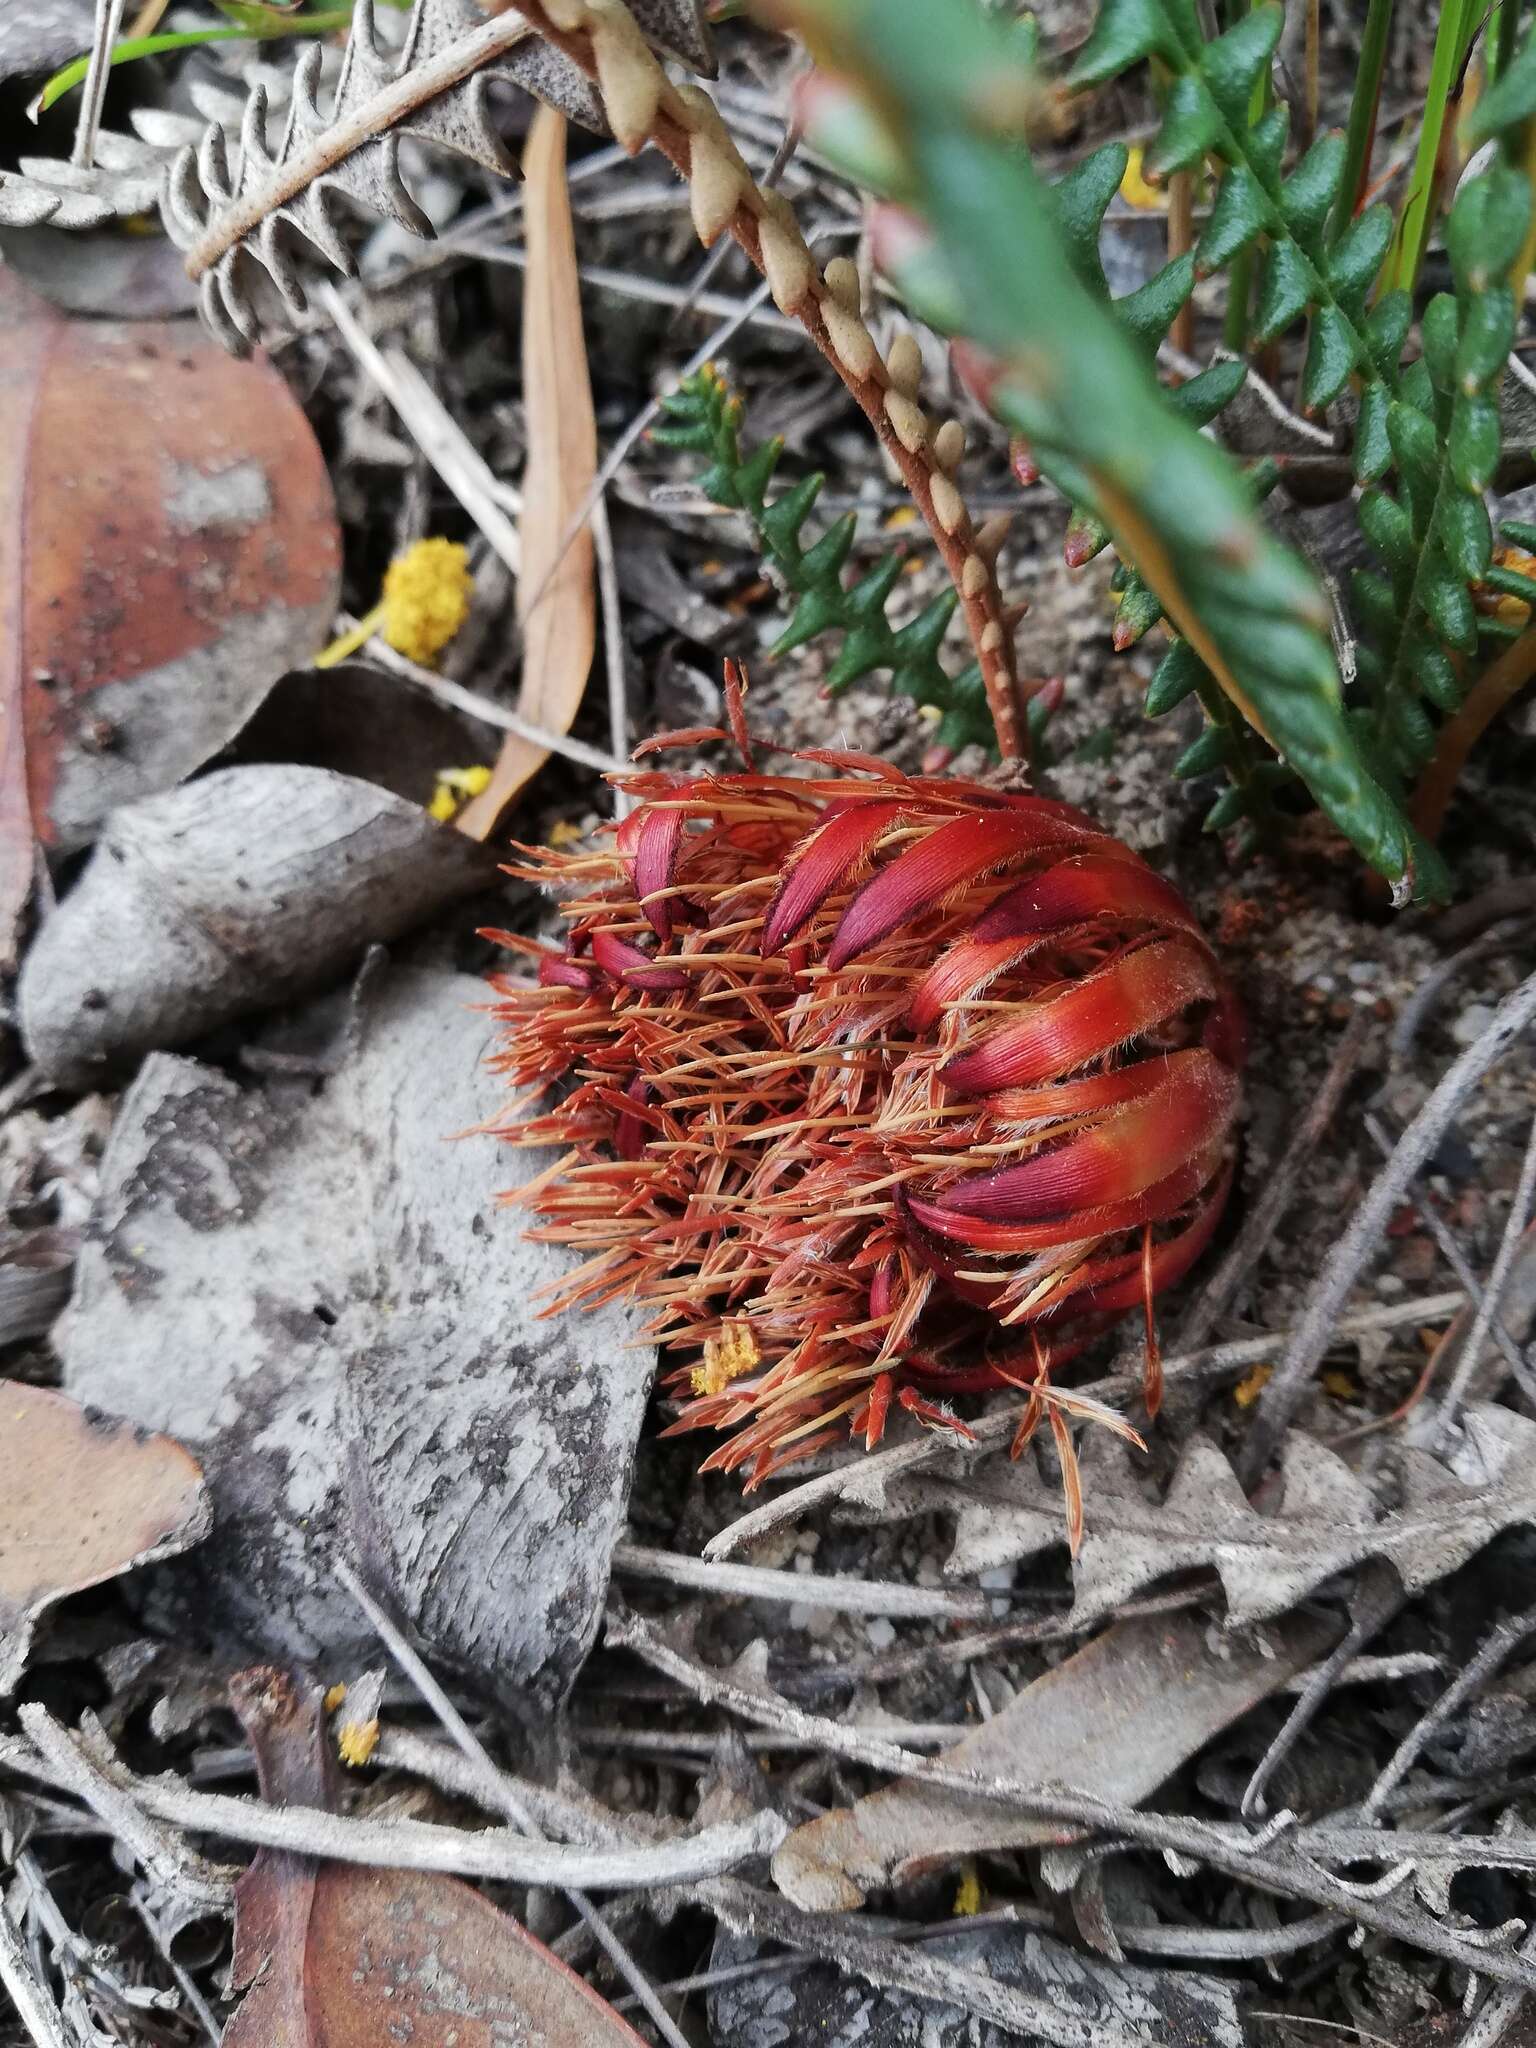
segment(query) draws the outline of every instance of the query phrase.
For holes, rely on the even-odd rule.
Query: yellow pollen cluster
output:
[[[423,665],[432,662],[463,625],[473,588],[464,546],[437,537],[417,541],[388,567],[383,584],[383,634],[390,647]]]
[[[693,1391],[699,1395],[718,1395],[733,1381],[753,1369],[760,1361],[761,1353],[750,1324],[742,1318],[724,1322],[720,1336],[705,1341],[703,1364],[692,1371],[691,1380]]]

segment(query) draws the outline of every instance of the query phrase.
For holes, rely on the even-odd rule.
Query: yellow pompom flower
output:
[[[449,822],[463,803],[483,793],[492,780],[492,770],[483,764],[464,768],[445,768],[437,771],[435,792],[428,806],[429,815],[438,822]]]
[[[421,665],[430,665],[464,624],[473,590],[465,547],[438,537],[417,541],[391,563],[384,580],[381,600],[350,630],[327,646],[315,659],[315,667],[331,667],[357,651],[378,632],[392,649]]]

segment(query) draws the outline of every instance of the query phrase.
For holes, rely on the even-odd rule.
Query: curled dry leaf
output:
[[[1139,1804],[1202,1746],[1331,1647],[1342,1626],[1321,1616],[1289,1617],[1252,1641],[1238,1641],[1213,1654],[1204,1616],[1181,1614],[1120,1622],[1020,1693],[1009,1705],[940,1758],[946,1764],[1016,1781],[1087,1788],[1110,1804]],[[850,1911],[873,1887],[906,1881],[956,1857],[1059,1840],[1060,1824],[909,1779],[891,1785],[795,1829],[775,1853],[772,1871],[782,1891],[805,1910]]]
[[[0,751],[0,959],[13,955],[17,921],[31,881],[33,838],[67,848],[89,840],[110,808],[175,784],[230,740],[278,673],[309,656],[332,622],[339,583],[340,542],[325,464],[300,406],[269,363],[231,361],[196,324],[69,321],[0,270],[0,439],[11,453],[0,498],[0,649],[5,735]]]
[[[587,686],[595,644],[594,543],[587,524],[566,546],[568,529],[597,473],[597,443],[566,174],[566,122],[561,114],[542,106],[534,116],[524,154],[526,264],[523,309],[522,366],[528,441],[519,536],[522,553],[517,612],[524,642],[518,712],[545,731],[568,732]],[[459,828],[477,838],[490,836],[520,791],[548,757],[546,750],[509,733],[497,760],[491,783],[459,816]]]
[[[203,1539],[209,1528],[209,1504],[198,1464],[181,1444],[164,1435],[149,1435],[49,1390],[17,1382],[0,1383],[0,1434],[7,1478],[0,1496],[0,1695],[10,1691],[20,1677],[36,1620],[48,1606],[139,1565],[180,1552]]]
[[[224,2048],[377,2048],[385,2042],[409,2042],[412,2048],[509,2048],[524,2042],[544,2048],[640,2048],[640,2039],[600,1997],[512,1918],[498,1910],[468,1884],[439,1874],[350,1865],[262,1849],[237,1885],[233,1984],[248,1994],[224,2033]],[[260,1668],[238,1674],[231,1693],[255,1750],[262,1794],[269,1802],[326,1808],[337,1803],[319,1691],[301,1690],[282,1672]]]
[[[444,905],[495,880],[492,858],[413,804],[362,781],[323,769],[269,763],[224,769],[114,814],[82,878],[41,930],[25,960],[17,994],[30,1058],[54,1081],[78,1086],[151,1049],[188,1042],[225,1021],[297,995],[348,970],[365,945],[396,937]]]
[[[493,1036],[481,983],[468,977],[389,971],[370,982],[352,1052],[318,1092],[311,1082],[244,1089],[215,1069],[166,1054],[150,1059],[125,1097],[101,1167],[101,1191],[77,1265],[74,1301],[54,1334],[71,1390],[150,1427],[174,1427],[203,1457],[215,1499],[217,1528],[197,1558],[156,1576],[153,1609],[184,1640],[250,1645],[348,1677],[378,1650],[368,1625],[329,1567],[336,1554],[360,1560],[378,1592],[432,1653],[479,1676],[515,1709],[562,1696],[596,1633],[654,1363],[634,1317],[614,1303],[582,1319],[538,1320],[537,1290],[567,1272],[566,1255],[491,1220],[508,1172],[502,1150],[482,1137],[452,1141],[496,1116],[501,1086],[481,1062]]]

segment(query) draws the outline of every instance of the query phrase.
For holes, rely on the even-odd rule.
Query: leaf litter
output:
[[[1266,2041],[1270,2006],[1406,2041],[1495,1984],[1486,2015],[1534,1981],[1517,1926],[1531,1837],[1508,1753],[1495,1744],[1528,1683],[1527,1637],[1500,1617],[1526,1603],[1525,1416],[1479,1359],[1460,1438],[1437,1443],[1434,1380],[1399,1434],[1381,1411],[1412,1400],[1447,1298],[1431,1259],[1442,1238],[1465,1248],[1466,1272],[1486,1274],[1511,1185],[1510,1135],[1530,1113],[1514,1061],[1484,1081],[1412,1196],[1436,1226],[1392,1219],[1379,1292],[1321,1335],[1359,1328],[1350,1375],[1305,1380],[1279,1471],[1248,1499],[1232,1478],[1247,1424],[1224,1359],[1271,1364],[1375,1162],[1354,1122],[1374,1050],[1172,1412],[1151,1464],[1090,1452],[1085,1541],[1069,1583],[1053,1473],[923,1446],[866,1479],[859,1522],[828,1519],[823,1471],[753,1529],[760,1578],[670,1583],[653,1563],[732,1546],[729,1501],[647,1438],[630,1479],[651,1368],[618,1313],[583,1326],[572,1352],[527,1298],[549,1271],[493,1212],[513,1175],[486,1139],[441,1141],[486,1116],[466,923],[470,874],[409,911],[361,914],[337,885],[333,837],[243,921],[266,839],[214,830],[229,783],[256,768],[331,776],[332,823],[389,792],[401,807],[395,892],[414,885],[436,846],[417,821],[438,769],[490,754],[414,727],[393,684],[346,697],[325,736],[275,692],[226,765],[174,791],[173,840],[181,865],[135,850],[142,805],[107,819],[102,848],[32,949],[54,948],[49,1029],[33,1059],[76,1086],[111,1058],[126,1079],[105,1180],[56,1350],[113,1408],[171,1428],[185,1418],[191,1455],[207,1466],[212,1534],[127,1582],[138,1615],[209,1647],[183,1716],[94,1735],[82,1693],[73,1738],[21,1711],[34,1748],[0,1730],[13,1811],[50,1839],[85,1803],[121,1849],[172,1883],[217,1777],[250,1784],[252,1752],[218,1704],[220,1670],[255,1647],[308,1666],[299,1689],[377,1665],[379,1644],[332,1568],[349,1560],[452,1676],[494,1785],[420,1733],[421,1708],[390,1679],[359,1692],[360,1724],[375,1742],[330,1825],[367,1820],[373,1865],[309,1864],[319,1886],[362,1900],[426,1898],[444,1880],[408,1866],[425,1815],[470,1859],[489,1830],[466,1825],[466,1800],[503,1820],[507,1754],[530,1768],[561,1754],[560,1789],[516,1781],[527,1810],[570,1843],[671,1837],[715,1802],[763,1824],[732,1871],[603,1906],[664,1997],[708,2039]],[[1113,786],[1068,758],[1056,783],[1171,868],[1230,936],[1261,1049],[1245,1171],[1251,1201],[1346,1012],[1385,1022],[1436,955],[1424,926],[1371,929],[1332,876],[1308,873],[1310,901],[1224,874],[1169,796],[1160,738],[1102,666],[1108,640],[1091,580],[1067,604],[1035,539],[1012,547],[1044,641],[1086,687],[1063,730],[1117,745]],[[508,361],[507,306],[447,243],[397,270],[394,306],[369,286],[347,288],[385,353],[419,360],[491,482],[514,474],[543,416],[528,419],[485,363]],[[387,464],[355,433],[351,354],[312,328],[284,359],[325,424],[347,509],[349,600],[365,611],[378,565],[427,530],[430,472],[408,419]],[[1213,1767],[1275,1743],[1289,1694],[1332,1669],[1372,1573],[1401,1589],[1348,1704],[1331,1682],[1296,1741],[1294,1785],[1347,1740],[1378,1772],[1375,1801],[1250,1823]],[[617,469],[621,562],[641,536],[687,590],[709,593],[709,642],[752,654],[752,572],[724,524],[673,511],[650,496],[654,452]],[[912,766],[923,742],[901,709],[861,687],[834,708],[814,661],[754,678],[753,718],[803,746],[877,734]],[[614,316],[613,285],[584,286],[582,368],[607,434],[692,338]],[[160,143],[104,142],[93,191],[127,193],[149,154],[195,138],[206,118],[236,135],[249,83],[284,84],[271,64],[204,73],[197,110],[139,109]],[[117,1595],[53,1607],[25,1684],[129,1668]],[[629,579],[634,731],[674,722],[638,693],[659,685],[657,634],[685,666],[716,666],[658,580]],[[620,167],[575,226],[613,275],[677,269],[669,218],[605,228],[628,198]],[[337,1954],[354,1938],[414,1997],[421,1914],[311,1916]],[[656,1644],[617,1613],[592,1651],[612,1552],[649,1559],[640,1613],[696,1626],[657,1667]],[[522,791],[513,830],[526,838],[609,803],[558,763]],[[765,115],[760,44],[751,66],[725,37],[719,107],[752,165]],[[615,1992],[592,1922],[523,1892],[511,1899],[569,1961]],[[882,1582],[982,1581],[993,1612],[881,1612]],[[1383,1111],[1409,1124],[1444,1062],[1446,1033],[1428,1022]],[[877,504],[885,483],[814,384],[809,430]],[[898,1941],[948,1917],[958,1873],[1019,1925]],[[345,175],[398,204],[396,161],[365,121]],[[63,1924],[31,1865],[8,1892],[34,1954],[47,1925]],[[496,1961],[498,1993],[514,1977],[499,1905],[454,1894]],[[174,1956],[141,1935],[120,1945],[123,1974],[175,1984]],[[783,395],[782,341],[744,347],[754,401]],[[449,8],[418,7],[408,32],[429,59],[466,23]],[[354,104],[377,104],[375,24],[359,15]],[[521,539],[560,544],[571,522],[525,492]],[[847,225],[820,170],[791,169],[797,204]],[[1508,988],[1508,949],[1467,977],[1475,1009]],[[757,1970],[704,2009],[666,1987]],[[407,963],[335,994],[384,937]],[[504,608],[479,666],[448,675],[495,692]],[[330,983],[284,1038],[261,1013]],[[863,1908],[838,1914],[786,1903],[779,1880]],[[0,198],[55,206],[31,163]],[[968,462],[967,488],[1009,489],[991,451]],[[571,1428],[571,1402],[609,1404],[597,1437]],[[7,1212],[49,1229],[67,1192]],[[140,936],[166,898],[168,936],[152,964]],[[747,1724],[753,1755],[731,1772],[725,1724]],[[274,848],[297,783],[274,777]],[[531,931],[536,912],[509,892],[495,913]],[[468,93],[446,94],[425,126],[465,116]],[[123,2012],[105,1976],[85,1979],[98,2011]],[[176,838],[175,816],[210,822],[211,839]],[[301,1849],[273,1839],[249,1878]],[[108,895],[107,861],[130,870],[128,895]],[[428,200],[412,143],[397,169]],[[25,1341],[15,1369],[56,1373]],[[110,1028],[93,1035],[93,996],[106,991]],[[817,1592],[798,1606],[778,1588],[797,1577]]]

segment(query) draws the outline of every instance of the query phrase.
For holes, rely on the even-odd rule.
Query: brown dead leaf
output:
[[[180,1443],[78,1405],[55,1391],[10,1381],[0,1383],[0,1443],[7,1480],[0,1494],[0,1695],[9,1692],[19,1679],[37,1618],[55,1602],[142,1564],[185,1550],[207,1534],[211,1516],[199,1466]]]
[[[528,443],[520,532],[519,620],[523,638],[522,680],[517,704],[522,717],[550,732],[569,731],[587,685],[595,646],[594,546],[587,525],[563,551],[566,532],[592,484],[597,465],[597,444],[566,175],[566,122],[562,115],[542,105],[534,115],[523,157],[526,261],[522,353]],[[547,750],[508,734],[488,788],[459,814],[455,824],[475,838],[486,839],[548,756]]]
[[[33,869],[33,839],[67,848],[89,841],[110,808],[176,784],[234,736],[277,675],[307,659],[331,625],[338,587],[340,546],[330,485],[320,450],[297,402],[270,363],[232,361],[194,321],[120,322],[69,319],[0,270],[0,442],[8,453],[0,499],[0,965],[10,963]]]
[[[334,1863],[262,1850],[237,1885],[233,1984],[250,1991],[224,2033],[224,2048],[374,2048],[397,2039],[417,2048],[503,2048],[506,2043],[537,2042],[540,2048],[641,2048],[640,2038],[595,1992],[514,1921],[462,1881],[434,1874]],[[336,1784],[318,1688],[302,1692],[281,1671],[261,1666],[234,1679],[231,1694],[255,1749],[262,1795],[271,1803],[324,1807],[336,1805]]]
[[[944,1754],[941,1761],[980,1773],[1048,1785],[1087,1786],[1108,1802],[1137,1805],[1207,1742],[1332,1646],[1340,1628],[1326,1617],[1293,1615],[1266,1629],[1264,1642],[1235,1640],[1213,1653],[1204,1616],[1178,1614],[1119,1622],[1056,1668],[1035,1680],[1003,1710]],[[775,1852],[772,1870],[782,1892],[806,1911],[846,1911],[858,1906],[871,1888],[904,1881],[960,1857],[1059,1840],[1060,1824],[913,1780],[904,1779],[795,1829]]]

